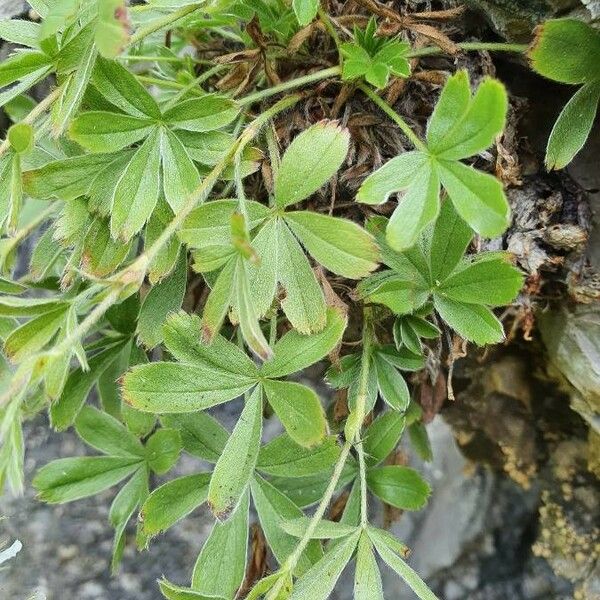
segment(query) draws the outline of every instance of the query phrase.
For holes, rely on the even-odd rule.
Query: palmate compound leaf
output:
[[[440,215],[431,232],[422,235],[417,245],[403,253],[394,253],[386,244],[381,232],[383,227],[380,219],[375,219],[372,228],[382,248],[383,261],[392,268],[388,271],[383,271],[361,282],[359,288],[365,297],[376,303],[384,304],[397,314],[411,314],[432,298],[436,310],[443,320],[461,336],[480,345],[500,342],[504,336],[503,327],[489,307],[508,304],[515,299],[523,283],[523,274],[510,263],[509,256],[503,253],[481,253],[470,261],[462,257],[471,239],[469,228],[460,218],[451,202],[444,200]]]
[[[563,109],[554,126],[548,142],[546,157],[546,165],[549,170],[564,168],[582,148],[590,133],[598,108],[600,97],[600,33],[587,23],[573,19],[558,19],[547,21],[535,29],[535,36],[527,53],[533,70],[552,80],[568,84],[583,84]]]
[[[392,192],[407,190],[390,221],[387,230],[387,240],[392,248],[401,251],[413,246],[421,233],[438,215],[440,183],[444,187],[460,216],[479,234],[488,237],[499,236],[506,228],[509,221],[509,207],[500,182],[492,176],[478,171],[459,162],[486,149],[503,129],[508,105],[506,93],[501,83],[491,79],[484,80],[472,97],[467,71],[459,71],[446,83],[428,126],[426,150],[409,152],[394,158],[366,179],[358,192],[357,201],[372,204],[384,203]]]

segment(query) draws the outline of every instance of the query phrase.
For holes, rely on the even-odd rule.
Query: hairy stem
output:
[[[287,573],[293,573],[303,552],[310,541],[317,526],[322,519],[329,504],[335,492],[344,467],[352,446],[352,442],[348,439],[342,447],[340,455],[333,472],[328,486],[303,536],[298,543],[292,554],[287,559],[281,570],[282,574]],[[267,595],[265,600],[275,600],[284,585],[285,578],[281,577]]]
[[[146,37],[175,22],[201,8],[197,5],[188,5],[190,6],[185,6],[175,11],[153,21],[148,25],[139,29],[135,34],[131,36],[127,45],[130,46],[134,45]]]
[[[339,66],[335,66],[329,68],[317,71],[301,77],[296,78],[254,93],[239,99],[238,101],[242,106],[249,105],[271,96],[316,82],[336,76],[340,74],[341,70]]]
[[[364,319],[362,341],[363,346],[362,350],[360,380],[359,381],[359,392],[357,396],[355,411],[356,419],[355,446],[359,461],[359,468],[361,491],[361,526],[366,527],[368,523],[367,490],[366,477],[366,469],[363,446],[361,428],[366,415],[366,405],[368,389],[369,373],[371,366],[371,349],[373,340],[372,319],[371,307],[365,307],[364,312]]]
[[[461,49],[467,51],[489,51],[504,52],[523,53],[527,51],[528,46],[523,44],[499,43],[494,42],[490,43],[476,42],[463,42],[456,45]],[[407,58],[413,58],[434,55],[442,54],[443,50],[436,46],[430,46],[412,50],[407,54]]]
[[[426,146],[419,138],[405,120],[383,99],[379,96],[365,83],[360,83],[359,87],[379,108],[397,124],[413,145],[417,149],[421,151],[426,151]]]

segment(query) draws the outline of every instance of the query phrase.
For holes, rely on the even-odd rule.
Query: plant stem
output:
[[[210,65],[214,64],[213,61],[201,59],[198,59],[188,55],[182,56],[161,56],[131,55],[122,55],[117,57],[117,60],[132,62],[148,62],[177,63],[189,60],[196,64],[206,65]]]
[[[379,96],[365,83],[360,83],[358,87],[388,116],[397,124],[417,150],[426,151],[426,146],[413,131],[406,121],[383,99]]]
[[[311,73],[307,75],[284,82],[280,84],[254,93],[239,99],[239,104],[243,106],[249,105],[279,93],[291,90],[312,83],[333,77],[340,74],[341,70],[339,65]]]
[[[344,467],[352,446],[352,442],[348,439],[342,447],[340,455],[336,464],[327,488],[303,536],[298,543],[292,554],[287,559],[281,569],[281,573],[293,573],[294,570],[304,550],[312,538],[312,536],[318,524],[322,519],[329,504],[335,492]],[[281,577],[267,595],[265,600],[275,600],[280,592],[285,579]]]
[[[470,42],[457,43],[457,46],[461,49],[467,51],[489,51],[506,52],[523,53],[527,51],[528,46],[523,44],[500,43],[494,42],[490,43]],[[436,46],[426,47],[415,49],[406,54],[407,58],[411,58],[434,55],[442,54],[443,50]]]
[[[163,107],[163,112],[176,105],[179,100],[184,97],[186,93],[193,92],[202,94],[203,90],[196,90],[196,87],[201,85],[205,81],[225,68],[227,68],[227,65],[216,65],[201,74],[196,78],[177,92],[173,97],[168,100]]]
[[[362,341],[363,345],[361,360],[361,367],[359,385],[359,391],[357,397],[355,409],[356,419],[355,446],[359,460],[359,468],[361,491],[361,526],[366,527],[368,523],[366,469],[363,446],[361,428],[366,415],[366,404],[368,389],[369,377],[369,373],[371,366],[371,349],[373,340],[372,319],[372,315],[371,308],[365,306],[364,313],[364,317]]]
[[[319,5],[318,14],[319,18],[325,27],[328,33],[334,42],[337,50],[338,51],[339,63],[341,66],[343,63],[343,55],[340,48],[341,42],[334,25],[332,20],[329,14]]]
[[[200,6],[194,5],[185,6],[173,12],[155,20],[145,27],[140,28],[135,34],[131,36],[127,45],[128,47],[136,44],[149,35],[173,23],[197,10]]]

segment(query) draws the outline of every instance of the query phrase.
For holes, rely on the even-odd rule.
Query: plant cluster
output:
[[[407,39],[382,33],[373,14],[351,34],[313,0],[152,0],[129,7],[124,0],[29,0],[40,19],[0,21],[0,37],[17,47],[0,66],[0,104],[13,122],[0,149],[0,292],[0,335],[3,341],[0,408],[0,481],[19,491],[23,485],[23,421],[47,408],[52,428],[71,428],[99,455],[61,458],[42,467],[32,480],[41,500],[54,504],[74,501],[119,485],[108,516],[115,531],[112,569],[116,572],[123,553],[128,522],[135,522],[139,549],[204,503],[216,522],[200,553],[187,589],[160,580],[161,594],[172,600],[251,598],[317,600],[329,597],[344,566],[355,559],[355,598],[384,598],[377,556],[397,572],[422,600],[436,598],[405,560],[409,549],[369,520],[369,497],[406,511],[424,507],[431,488],[418,472],[392,460],[405,428],[416,451],[428,461],[432,455],[408,373],[422,371],[449,331],[479,345],[503,341],[503,325],[491,309],[513,303],[524,280],[505,252],[472,253],[474,236],[500,237],[509,224],[510,212],[501,181],[471,164],[503,131],[509,102],[503,84],[488,77],[474,91],[465,71],[456,72],[444,85],[422,140],[372,86],[383,89],[392,79],[410,77],[410,59],[443,51],[439,46],[413,48]],[[320,120],[303,130],[281,154],[274,125],[303,98],[300,93],[271,98],[334,77],[364,94],[397,124],[415,149],[398,155],[364,179],[353,210],[343,217],[319,210],[315,197],[348,159],[351,133],[334,120]],[[534,69],[558,81],[583,84],[557,123],[548,150],[548,165],[562,167],[584,143],[599,96],[598,32],[579,22],[555,21],[542,26],[529,52]],[[301,47],[315,31],[316,18],[333,41],[341,63],[281,81],[272,66],[288,43],[304,58]],[[250,503],[277,567],[269,573],[247,571]],[[340,392],[334,408],[298,379],[302,371],[328,358],[327,383]],[[213,467],[156,485],[154,476],[170,473],[183,451]],[[227,431],[207,409],[243,397],[243,408],[233,431]],[[217,77],[233,77],[240,62],[250,61],[243,86],[254,88],[248,95],[216,89]],[[188,47],[216,41],[233,51],[223,60],[196,59]],[[262,443],[263,420],[276,415],[283,433]],[[18,263],[23,240],[37,235],[25,274]],[[511,45],[472,43],[463,50],[528,51]],[[372,208],[403,192],[389,220]],[[347,495],[342,513],[326,519],[331,500],[346,489]],[[47,79],[51,90],[38,104],[27,91]],[[336,292],[346,289],[353,304],[351,311]],[[190,309],[189,295],[199,298],[199,315]],[[583,111],[587,119],[571,123]]]

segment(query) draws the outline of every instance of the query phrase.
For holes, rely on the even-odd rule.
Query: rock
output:
[[[577,306],[574,310],[556,310],[540,314],[538,320],[540,329],[549,354],[550,364],[567,384],[571,392],[571,405],[596,431],[600,431],[600,309],[597,305]]]
[[[589,21],[597,18],[600,13],[600,2],[596,0],[467,0],[467,4],[481,11],[494,28],[500,35],[508,40],[518,42],[528,42],[531,38],[531,34],[536,25],[545,20],[556,17],[569,15]]]
[[[28,10],[29,6],[25,0],[3,0],[0,4],[0,19],[7,19],[15,17],[20,15],[24,13]]]

